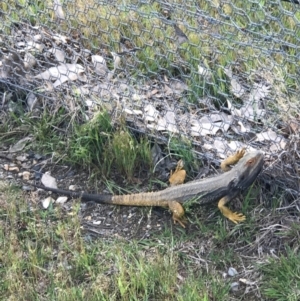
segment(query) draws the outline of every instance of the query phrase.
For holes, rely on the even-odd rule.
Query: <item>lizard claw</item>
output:
[[[238,162],[239,160],[240,159],[245,155],[246,150],[247,149],[243,148],[239,150],[238,150],[235,155],[234,155]]]
[[[238,224],[238,223],[246,220],[246,216],[241,213],[236,212],[234,213],[232,212],[228,218],[230,220],[236,224]]]
[[[184,228],[186,227],[187,220],[183,217],[179,218],[175,216],[174,217],[174,213],[172,217],[172,218],[174,222],[175,225],[177,222]]]

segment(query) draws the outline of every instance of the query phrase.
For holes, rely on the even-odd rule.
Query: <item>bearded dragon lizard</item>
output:
[[[97,203],[133,206],[154,206],[167,207],[172,211],[174,223],[178,222],[181,226],[185,227],[184,210],[181,204],[186,202],[194,198],[198,198],[196,203],[200,205],[218,201],[218,207],[222,214],[234,223],[237,223],[245,220],[245,216],[240,213],[233,212],[225,205],[234,198],[242,191],[250,187],[255,180],[262,169],[264,160],[263,152],[259,151],[253,151],[246,153],[244,149],[224,160],[221,164],[221,169],[228,172],[216,176],[204,179],[192,181],[181,185],[172,186],[160,191],[123,195],[90,194],[83,192],[79,192],[59,189],[32,184],[35,187],[76,198],[79,198],[84,201],[93,201]],[[236,165],[230,169],[230,165]]]

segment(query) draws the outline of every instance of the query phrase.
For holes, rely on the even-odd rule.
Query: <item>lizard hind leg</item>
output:
[[[245,220],[247,218],[241,213],[233,212],[227,207],[224,205],[228,202],[228,198],[227,197],[223,197],[218,203],[218,207],[222,214],[230,220],[236,224]]]
[[[178,161],[176,168],[174,172],[171,171],[170,178],[169,177],[170,186],[174,186],[176,185],[183,184],[185,180],[186,176],[186,171],[182,168],[184,168],[184,163],[182,159]]]
[[[184,214],[184,210],[182,206],[179,202],[175,201],[169,201],[168,204],[169,209],[171,210],[173,214],[172,217],[175,225],[177,221],[183,228],[185,228],[186,218],[185,220]]]

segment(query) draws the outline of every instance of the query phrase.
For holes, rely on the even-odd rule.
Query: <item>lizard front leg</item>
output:
[[[234,165],[234,164],[238,163],[238,162],[244,155],[246,151],[245,148],[243,148],[235,153],[235,154],[230,156],[221,162],[221,167],[222,171],[226,172],[226,171],[230,170],[230,165]]]
[[[227,196],[224,196],[218,203],[218,207],[222,214],[230,220],[236,224],[245,220],[247,218],[241,213],[233,212],[227,207],[224,205],[231,199]]]
[[[246,218],[242,213],[232,212],[229,208],[225,206],[226,203],[232,199],[227,196],[224,196],[218,203],[218,207],[222,214],[226,217],[233,222],[237,224],[238,223],[245,220]],[[221,169],[225,172],[229,170],[230,170],[230,165],[234,165],[235,164],[244,156],[246,151],[245,148],[243,148],[235,153],[234,155],[230,156],[221,162]]]

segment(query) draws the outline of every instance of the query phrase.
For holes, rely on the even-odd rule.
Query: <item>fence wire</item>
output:
[[[107,110],[116,124],[121,117],[126,120],[129,127],[152,137],[166,138],[176,136],[192,141],[196,153],[215,159],[221,159],[242,147],[265,150],[270,169],[268,180],[271,187],[274,180],[294,196],[299,190],[299,157],[298,153],[299,127],[299,69],[300,7],[298,1],[245,1],[241,0],[159,1],[94,1],[90,0],[18,1],[7,1],[0,4],[1,23],[0,28],[0,73],[1,115],[5,112],[38,114],[45,105],[51,110],[62,108],[79,116],[88,123],[99,110]]]

